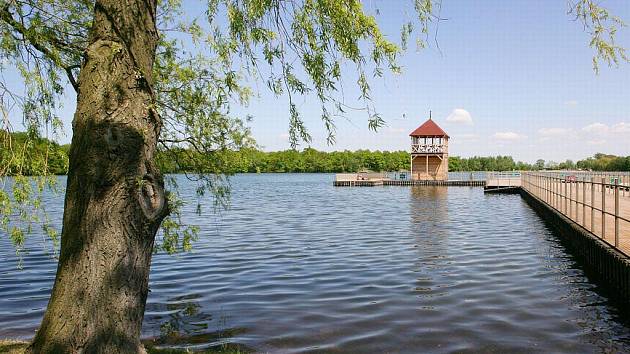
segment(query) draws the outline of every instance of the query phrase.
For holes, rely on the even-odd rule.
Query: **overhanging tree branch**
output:
[[[42,40],[38,38],[41,34],[34,30],[26,27],[20,22],[16,20],[11,12],[8,3],[0,8],[0,19],[12,28],[16,32],[22,36],[24,41],[26,41],[35,49],[44,55],[45,57],[64,70],[74,90],[78,93],[78,85],[71,70],[81,67],[79,65],[66,63],[61,59],[59,55],[45,45],[47,44],[52,46],[59,50],[70,51],[77,51],[77,48],[70,48],[71,46],[56,38],[49,35]]]

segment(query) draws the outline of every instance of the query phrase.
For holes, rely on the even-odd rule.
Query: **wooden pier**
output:
[[[627,256],[630,256],[630,176],[625,173],[594,174],[585,172],[525,172],[523,176],[523,189],[560,214],[574,222],[599,239],[607,243]]]
[[[386,180],[382,182],[384,185],[393,186],[404,186],[408,185],[417,186],[484,186],[486,181],[480,180]]]
[[[334,186],[339,187],[369,187],[380,186],[384,185],[384,181],[382,180],[341,180],[337,181],[337,180],[333,182]]]
[[[334,181],[333,185],[337,187],[362,187],[385,186],[472,186],[481,187],[485,186],[486,181],[474,180],[456,181],[452,180],[439,181],[427,180],[379,180],[343,180],[339,181]]]
[[[386,186],[465,186],[484,187],[486,184],[486,180],[475,179],[465,180],[423,180],[401,179],[391,179],[386,176],[386,174],[376,173],[369,174],[338,174],[333,184],[335,187],[363,187]]]
[[[576,171],[564,171],[560,172],[524,172],[522,178],[521,196],[537,213],[558,231],[563,243],[571,249],[573,255],[589,268],[592,274],[608,287],[610,295],[626,303],[630,300],[630,175],[626,172],[611,172],[604,174]]]

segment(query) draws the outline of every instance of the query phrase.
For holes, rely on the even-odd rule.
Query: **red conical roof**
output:
[[[419,137],[419,136],[436,137],[441,137],[450,138],[432,119],[429,119],[425,122],[411,133],[410,132],[410,136]]]

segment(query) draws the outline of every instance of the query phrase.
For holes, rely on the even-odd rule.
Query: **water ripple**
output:
[[[611,303],[597,284],[591,282],[553,233],[518,196],[484,195],[480,188],[410,187],[332,188],[330,175],[244,175],[233,178],[233,208],[218,215],[196,215],[192,204],[183,214],[188,222],[202,226],[202,238],[192,253],[173,257],[161,254],[154,256],[143,334],[165,347],[201,349],[227,343],[243,344],[260,352],[287,353],[318,352],[360,353],[475,352],[622,352],[630,350],[630,330],[625,314]],[[55,263],[41,247],[33,247],[25,259],[25,270],[15,270],[15,259],[5,237],[0,237],[0,337],[31,337],[41,318],[54,277]],[[184,196],[194,197],[194,187],[181,183]],[[55,211],[60,217],[62,200],[58,197]],[[203,208],[212,209],[211,200]]]

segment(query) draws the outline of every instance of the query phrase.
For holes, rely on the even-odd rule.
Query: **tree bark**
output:
[[[156,0],[97,0],[95,6],[94,20],[78,81],[77,109],[74,117],[59,263],[51,298],[41,325],[28,351],[34,353],[136,353],[145,351],[139,340],[148,290],[149,271],[155,236],[161,222],[168,212],[162,177],[155,165],[154,158],[161,122],[154,108],[154,96],[152,92],[152,70],[158,38],[156,26]]]

